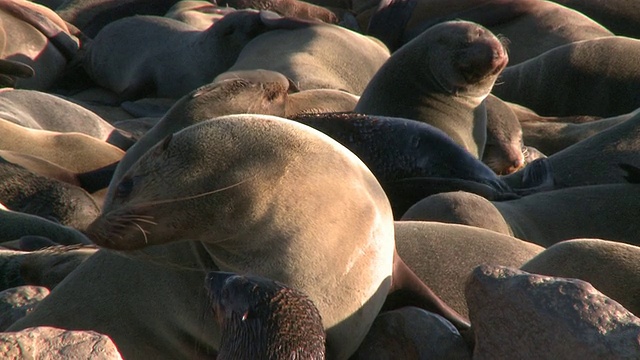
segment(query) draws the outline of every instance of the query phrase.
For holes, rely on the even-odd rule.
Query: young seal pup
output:
[[[221,328],[222,334],[221,344],[217,360],[239,359],[273,360],[304,359],[325,360],[325,334],[320,314],[314,304],[306,295],[279,282],[256,276],[243,276],[222,272],[212,272],[207,275],[205,282],[210,297],[215,318]]]

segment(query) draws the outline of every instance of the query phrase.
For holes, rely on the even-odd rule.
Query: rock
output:
[[[551,277],[527,273],[516,269],[498,266],[481,265],[475,269],[469,278],[465,290],[476,341],[473,360],[518,358],[525,359],[638,359],[640,352],[640,320],[621,305],[598,291],[590,284],[581,280]]]
[[[26,315],[43,299],[49,294],[49,290],[45,287],[31,286],[21,286],[19,287],[11,288],[0,292],[0,331],[4,331],[13,323]]]
[[[434,360],[441,359],[471,359],[471,353],[457,329],[448,321],[441,316],[415,307],[404,307],[396,310],[386,312],[377,316],[369,332],[357,351],[351,358],[351,360],[365,359],[370,360],[381,359],[430,359]]]
[[[48,327],[35,327],[16,332],[10,332],[0,333],[0,358],[9,360],[28,359],[48,360],[59,359],[84,359],[91,360],[122,359],[117,349],[109,337],[92,331],[72,331]]]

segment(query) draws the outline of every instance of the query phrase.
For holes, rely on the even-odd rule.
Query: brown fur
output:
[[[595,239],[577,239],[558,243],[543,251],[523,265],[521,269],[528,272],[558,277],[577,278],[589,282],[600,291],[618,302],[634,314],[640,314],[640,299],[637,295],[640,291],[639,267],[640,261],[640,247],[612,241]]]
[[[498,39],[486,29],[476,24],[460,21],[440,24],[429,29],[394,53],[370,81],[355,108],[355,112],[371,115],[398,117],[426,122],[444,131],[457,143],[478,158],[483,154],[486,141],[486,112],[483,101],[490,91],[498,75],[507,64],[508,58],[506,51]]]

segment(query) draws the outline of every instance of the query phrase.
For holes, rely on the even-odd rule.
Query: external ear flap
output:
[[[293,80],[287,77],[287,78],[289,85],[287,93],[289,94],[294,93],[300,92],[300,90],[297,85],[293,82]]]
[[[168,148],[173,136],[173,134],[172,133],[167,136],[164,139],[158,148],[155,149],[157,155],[161,154],[162,153],[168,149],[166,148]]]

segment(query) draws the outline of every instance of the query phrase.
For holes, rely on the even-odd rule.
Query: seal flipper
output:
[[[405,28],[410,19],[417,4],[417,0],[381,0],[375,12],[370,18],[366,34],[375,37],[384,43],[388,48],[392,52],[402,46],[402,40]]]
[[[34,69],[30,66],[21,62],[5,59],[0,59],[0,74],[10,77],[29,78],[35,75]]]
[[[442,316],[452,323],[460,332],[469,330],[471,326],[469,320],[450,307],[443,301],[412,271],[394,249],[394,255],[392,279],[391,287],[389,293],[381,311],[386,311],[396,309],[405,306],[415,306]]]
[[[77,178],[80,183],[82,188],[86,190],[87,192],[92,193],[97,191],[108,187],[115,172],[116,167],[118,166],[119,162],[113,163],[98,169],[82,173],[77,174]]]
[[[551,162],[546,158],[539,158],[530,163],[522,169],[521,182],[519,186],[514,189],[519,195],[525,195],[554,189],[555,184]]]
[[[628,174],[623,177],[627,180],[627,182],[632,184],[636,184],[640,183],[640,168],[637,167],[631,164],[625,163],[619,163],[618,166]]]
[[[455,178],[419,177],[413,178],[406,178],[393,181],[380,182],[391,204],[393,213],[396,219],[400,217],[413,205],[419,201],[431,195],[445,192],[464,191],[476,194],[492,201],[507,200],[515,199],[520,196],[507,191],[499,190],[492,186],[474,181]]]

